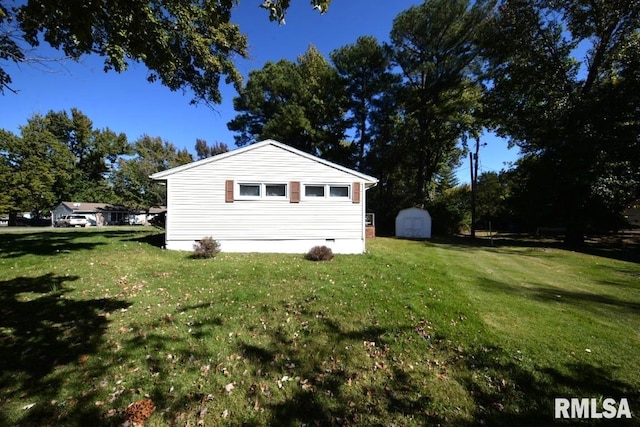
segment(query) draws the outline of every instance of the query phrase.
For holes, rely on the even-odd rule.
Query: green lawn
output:
[[[337,255],[332,262],[313,263],[299,255],[223,254],[212,260],[193,260],[187,254],[159,249],[162,236],[147,228],[4,231],[0,235],[0,426],[121,425],[126,406],[148,396],[158,406],[147,426],[287,425],[417,425],[551,425],[556,397],[627,398],[634,417],[622,424],[640,426],[640,264],[537,245],[479,246],[460,240],[417,242],[378,238],[368,243],[369,254],[358,256]],[[601,420],[603,425],[621,425],[620,420]]]

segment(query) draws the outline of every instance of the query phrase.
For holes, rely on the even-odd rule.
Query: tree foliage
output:
[[[207,141],[202,139],[196,139],[195,149],[196,153],[196,159],[200,160],[230,151],[226,143],[220,142],[216,142],[211,145],[208,145]]]
[[[434,176],[442,166],[456,160],[462,153],[456,149],[461,138],[470,133],[477,133],[479,129],[475,114],[480,108],[480,88],[473,74],[479,58],[479,51],[476,42],[488,12],[483,2],[476,2],[472,5],[466,0],[427,0],[422,5],[414,6],[399,14],[394,20],[390,36],[393,62],[401,71],[403,79],[398,94],[398,105],[402,111],[402,121],[397,143],[403,145],[407,154],[405,171],[412,174],[413,190],[413,203],[420,205],[428,201],[428,187]]]
[[[639,197],[640,179],[640,109],[639,89],[640,1],[589,2],[542,2],[533,0],[501,2],[493,24],[488,28],[484,52],[489,62],[494,82],[487,92],[487,110],[499,135],[507,137],[524,152],[527,160],[519,165],[525,173],[520,181],[530,194],[535,194],[536,203],[528,208],[540,213],[538,221],[566,225],[568,241],[580,243],[585,229],[604,227],[633,199]],[[584,58],[577,54],[585,49]]]
[[[39,115],[34,115],[25,126],[20,127],[20,136],[0,129],[0,184],[3,188],[2,209],[6,212],[16,212],[21,211],[30,212],[38,216],[46,213],[57,202],[63,197],[69,194],[71,179],[74,168],[74,160],[72,155],[64,144],[60,143],[51,132],[46,129],[46,119]]]
[[[310,46],[304,55],[299,56],[296,62],[281,60],[275,63],[269,62],[261,69],[250,72],[248,81],[238,97],[234,99],[234,108],[241,113],[228,123],[229,129],[238,133],[235,137],[237,146],[242,146],[264,139],[270,138],[283,141],[306,152],[349,165],[353,151],[352,147],[344,141],[347,122],[345,116],[347,100],[336,71],[315,47]]]
[[[84,114],[76,108],[72,108],[70,116],[66,111],[55,112],[51,111],[44,117],[46,129],[62,144],[66,146],[74,159],[74,166],[73,175],[69,181],[70,188],[66,194],[59,194],[64,200],[100,200],[106,202],[114,202],[114,196],[110,183],[110,178],[114,171],[118,157],[130,153],[130,148],[126,137],[123,133],[117,134],[109,129],[94,129],[92,121]]]
[[[385,93],[389,93],[397,79],[390,71],[391,64],[388,52],[379,43],[375,38],[368,36],[358,37],[354,44],[347,45],[333,51],[330,56],[346,91],[347,103],[350,115],[349,126],[355,130],[357,161],[357,166],[361,169],[365,169],[365,156],[370,147],[371,135],[370,128],[374,119],[373,114],[380,105],[381,99]]]
[[[118,159],[118,167],[113,179],[114,190],[120,202],[132,208],[147,209],[154,206],[166,206],[166,187],[160,183],[150,180],[149,176],[154,173],[194,161],[186,149],[179,150],[171,143],[160,138],[144,135],[133,143],[133,155],[129,157],[122,157]]]
[[[221,103],[219,85],[221,78],[239,88],[243,79],[233,63],[235,58],[247,56],[247,37],[241,33],[239,26],[231,22],[231,12],[239,0],[155,0],[147,2],[133,1],[96,1],[76,2],[65,0],[29,0],[15,5],[8,0],[1,0],[0,5],[0,60],[20,63],[27,59],[25,53],[27,46],[36,47],[43,41],[75,61],[85,54],[96,54],[104,57],[104,70],[125,71],[131,61],[143,63],[149,70],[147,79],[152,82],[158,80],[171,90],[189,90],[193,92],[192,102]],[[290,0],[264,0],[261,6],[269,11],[271,19],[283,21]],[[11,88],[11,76],[0,67],[0,92]],[[313,0],[311,4],[322,12],[327,10],[330,0]]]
[[[148,176],[153,173],[193,161],[191,154],[185,149],[179,150],[172,144],[159,138],[144,136],[130,145],[124,134],[118,134],[107,128],[98,130],[94,129],[92,121],[78,109],[71,109],[71,113],[51,111],[44,116],[36,114],[29,118],[26,125],[20,127],[20,136],[0,129],[0,185],[3,189],[0,196],[0,213],[8,213],[13,216],[20,212],[30,212],[36,215],[45,215],[61,201],[74,201],[112,203],[122,203],[131,207],[144,209],[165,204],[165,188],[151,181]]]

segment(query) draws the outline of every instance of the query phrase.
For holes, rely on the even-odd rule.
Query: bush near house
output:
[[[308,252],[305,257],[306,259],[312,261],[328,261],[332,260],[334,256],[332,251],[330,247],[324,246],[316,246],[312,248]]]
[[[195,258],[205,259],[214,258],[220,251],[220,246],[219,242],[215,240],[211,236],[205,237],[200,240],[194,245],[194,249],[193,256]]]

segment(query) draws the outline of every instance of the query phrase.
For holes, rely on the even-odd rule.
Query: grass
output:
[[[161,235],[146,227],[8,232],[0,233],[0,425],[122,425],[124,409],[132,402],[148,397],[158,406],[147,426],[287,425],[551,425],[555,397],[627,398],[634,417],[621,424],[640,425],[640,263],[542,246],[502,244],[496,247],[469,245],[466,240],[417,242],[378,238],[368,243],[369,253],[360,256],[338,255],[330,262],[309,262],[302,255],[224,254],[208,260],[193,260],[189,254],[160,250]]]

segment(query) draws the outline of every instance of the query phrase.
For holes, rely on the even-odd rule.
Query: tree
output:
[[[388,54],[375,38],[368,36],[358,37],[355,44],[347,45],[334,51],[330,55],[332,61],[342,80],[348,99],[348,106],[351,116],[350,124],[355,130],[357,153],[357,165],[360,170],[365,170],[365,155],[369,147],[371,138],[370,129],[373,112],[376,107],[376,103],[385,93],[390,91],[391,87],[397,79],[390,71],[390,59]]]
[[[413,191],[413,204],[423,205],[428,198],[428,187],[441,166],[457,161],[455,157],[462,153],[455,148],[459,140],[465,135],[478,132],[479,125],[474,116],[480,105],[480,88],[472,73],[477,65],[479,51],[476,40],[488,13],[484,2],[475,2],[472,7],[467,0],[448,1],[444,0],[428,0],[421,5],[412,7],[395,17],[390,37],[393,62],[401,71],[404,80],[398,93],[398,105],[402,110],[402,123],[398,142],[407,154],[407,173],[412,173]]]
[[[9,0],[0,0],[0,60],[20,63],[27,60],[25,44],[34,47],[45,41],[54,48],[63,51],[66,56],[75,60],[86,54],[96,54],[105,58],[104,70],[126,71],[129,61],[142,62],[149,69],[148,80],[152,82],[158,80],[172,90],[192,90],[194,97],[192,102],[220,103],[221,97],[218,87],[222,76],[239,89],[242,78],[232,62],[235,56],[245,57],[247,53],[247,40],[237,25],[230,22],[232,10],[238,0],[153,0],[148,2],[128,1],[100,1],[76,3],[65,0],[28,0],[22,4],[9,6]],[[264,0],[260,6],[267,9],[272,20],[283,21],[290,0]],[[0,92],[11,88],[11,76],[0,67]],[[311,4],[322,12],[327,10],[330,0],[312,0]]]
[[[225,143],[221,142],[217,142],[210,146],[208,145],[207,141],[198,138],[196,141],[195,148],[197,159],[198,160],[204,159],[210,157],[230,151],[228,147]]]
[[[114,196],[110,183],[110,179],[119,156],[130,153],[130,148],[126,137],[123,133],[117,134],[109,129],[98,130],[93,128],[93,123],[89,118],[76,108],[71,108],[71,116],[65,111],[57,112],[51,111],[44,117],[46,130],[55,136],[58,141],[66,146],[75,159],[73,175],[68,199],[75,200],[113,202]]]
[[[510,212],[507,204],[510,197],[510,190],[508,182],[505,178],[504,173],[499,173],[491,171],[481,173],[478,178],[477,185],[477,223],[485,227],[489,227],[489,221],[494,229],[506,226],[510,218]]]
[[[166,187],[160,183],[149,180],[149,176],[154,173],[194,161],[186,149],[178,150],[173,144],[158,137],[151,137],[146,134],[133,143],[133,156],[128,158],[119,158],[117,170],[114,174],[114,189],[121,203],[129,207],[148,211],[150,207],[166,205]]]
[[[66,146],[58,141],[46,128],[46,120],[41,115],[34,115],[25,126],[20,127],[21,136],[0,129],[0,184],[3,188],[2,209],[10,214],[10,219],[15,219],[15,214],[19,212],[30,212],[37,216],[42,215],[49,211],[52,206],[64,199],[70,190],[73,173],[74,162],[73,157]]]
[[[587,229],[612,227],[623,208],[640,194],[640,106],[639,52],[640,40],[640,1],[593,2],[584,0],[572,2],[542,2],[535,0],[502,1],[493,23],[487,27],[484,53],[493,76],[492,84],[487,88],[487,110],[498,135],[507,137],[522,150],[526,159],[520,181],[530,194],[534,194],[538,200],[538,220],[567,226],[566,242],[581,244]],[[586,46],[586,53],[582,59],[576,54]]]
[[[241,113],[228,123],[228,128],[238,133],[235,137],[236,145],[241,146],[269,138],[280,140],[306,152],[348,165],[352,162],[353,149],[344,139],[347,123],[345,116],[347,99],[336,71],[314,47],[310,46],[306,53],[298,57],[296,63],[286,60],[281,60],[275,63],[269,62],[260,70],[250,71],[248,83],[234,100],[234,108]]]

